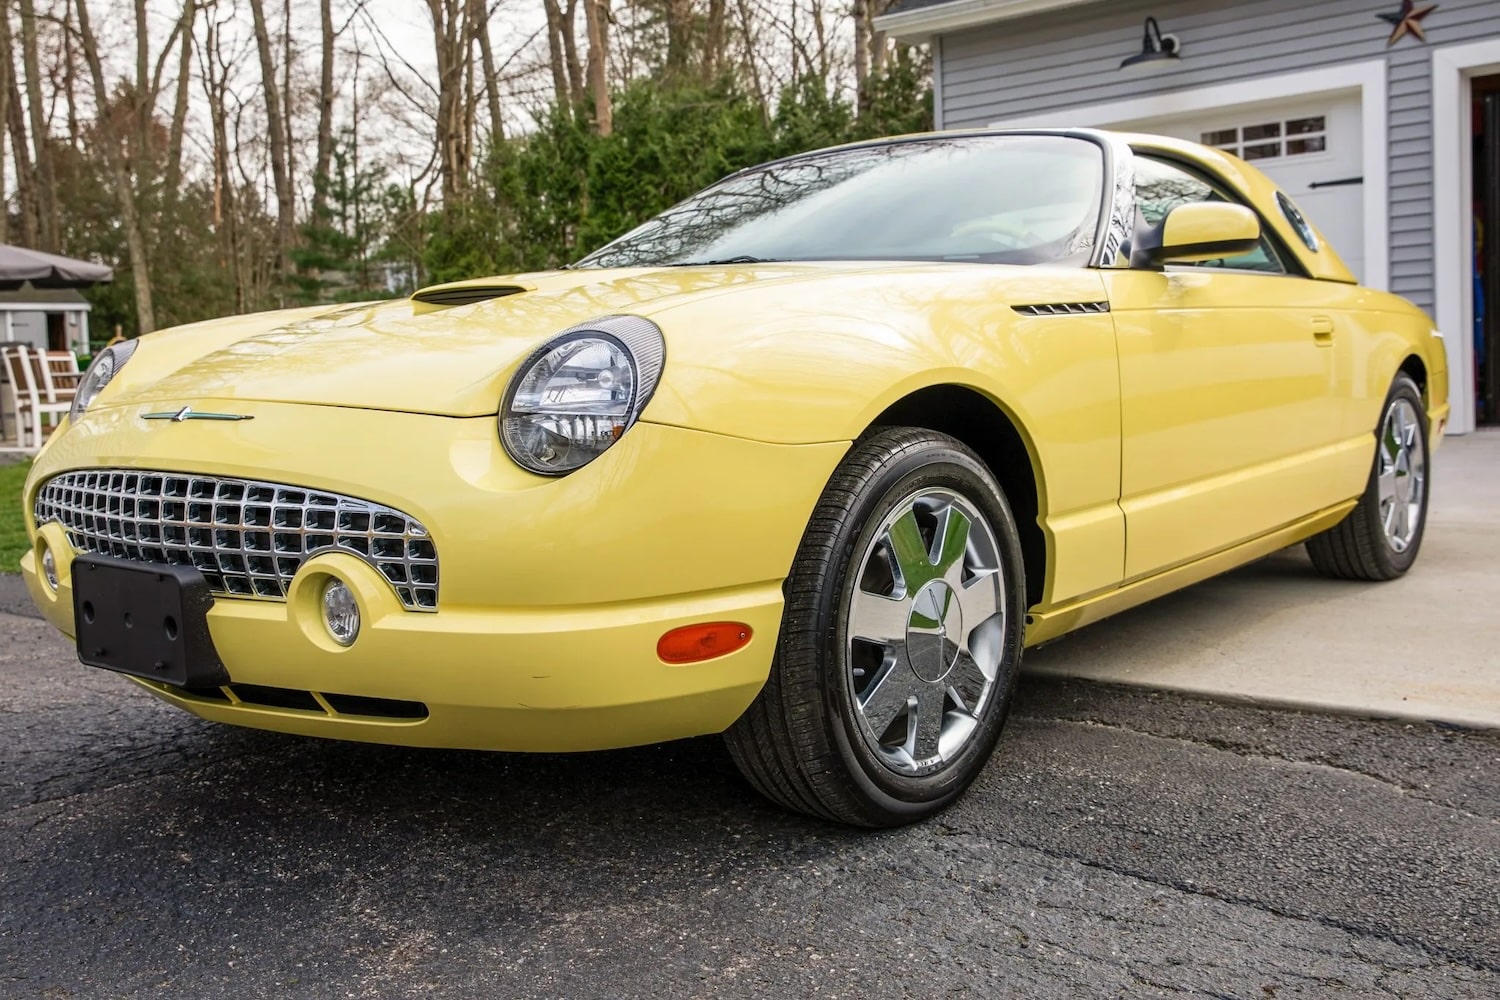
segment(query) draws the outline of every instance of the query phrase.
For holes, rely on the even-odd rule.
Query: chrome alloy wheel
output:
[[[868,745],[889,768],[902,775],[929,774],[955,759],[972,737],[994,692],[1004,651],[1006,594],[996,534],[986,518],[966,499],[950,490],[927,488],[905,497],[880,523],[852,568],[854,579],[844,610],[844,649],[859,726]]]
[[[1381,431],[1377,459],[1377,475],[1380,519],[1387,544],[1396,553],[1406,552],[1420,526],[1426,481],[1426,456],[1420,421],[1413,405],[1407,398],[1397,398],[1387,412]]]

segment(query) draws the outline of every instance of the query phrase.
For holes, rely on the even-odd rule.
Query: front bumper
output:
[[[405,745],[562,752],[620,747],[723,731],[745,710],[767,678],[782,611],[781,585],[821,488],[848,444],[784,447],[641,423],[592,466],[562,480],[544,480],[517,471],[495,444],[493,421],[235,402],[236,411],[252,410],[256,420],[229,425],[145,427],[129,407],[92,415],[56,436],[38,459],[25,494],[28,512],[38,485],[62,470],[108,466],[246,476],[345,492],[408,511],[430,527],[443,567],[438,611],[409,612],[374,567],[335,549],[310,556],[294,579],[284,602],[219,598],[207,615],[211,633],[233,683],[220,691],[196,694],[148,681],[137,681],[159,697],[207,719],[300,734]],[[21,561],[26,584],[43,615],[64,633],[74,634],[70,545],[60,524],[31,526],[34,547]],[[725,656],[688,666],[666,665],[655,652],[663,632],[708,621],[742,621],[754,634],[748,646]],[[362,629],[352,647],[339,647],[326,633],[318,600],[330,575],[349,583],[361,607]],[[39,545],[52,549],[59,579],[55,590],[39,577]],[[382,713],[379,703],[419,706],[420,712]],[[271,704],[250,690],[286,692]]]

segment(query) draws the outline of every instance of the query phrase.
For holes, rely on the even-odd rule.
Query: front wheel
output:
[[[1019,669],[1025,616],[1025,581],[1018,531],[1003,492],[981,460],[954,438],[922,429],[892,427],[859,442],[834,473],[809,524],[786,588],[786,606],[777,653],[766,688],[725,736],[731,754],[750,782],[770,799],[812,815],[863,826],[894,826],[925,818],[953,802],[978,775],[999,737]]]
[[[1367,487],[1356,507],[1342,522],[1308,540],[1306,547],[1316,570],[1333,578],[1383,581],[1402,576],[1415,561],[1423,537],[1429,494],[1429,474],[1427,458],[1428,422],[1419,387],[1408,375],[1397,376],[1388,394],[1376,431],[1376,451]]]

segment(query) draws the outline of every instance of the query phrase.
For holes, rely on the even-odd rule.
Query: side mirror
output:
[[[1221,202],[1197,202],[1180,205],[1171,210],[1161,224],[1140,234],[1131,255],[1132,267],[1153,268],[1171,262],[1194,262],[1235,256],[1255,250],[1261,235],[1260,223],[1254,212],[1244,206]]]

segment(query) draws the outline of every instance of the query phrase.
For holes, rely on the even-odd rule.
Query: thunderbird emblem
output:
[[[189,420],[239,421],[255,419],[251,415],[194,411],[190,406],[185,406],[175,411],[167,411],[144,414],[142,418],[148,420],[167,420],[173,422],[183,422]]]

